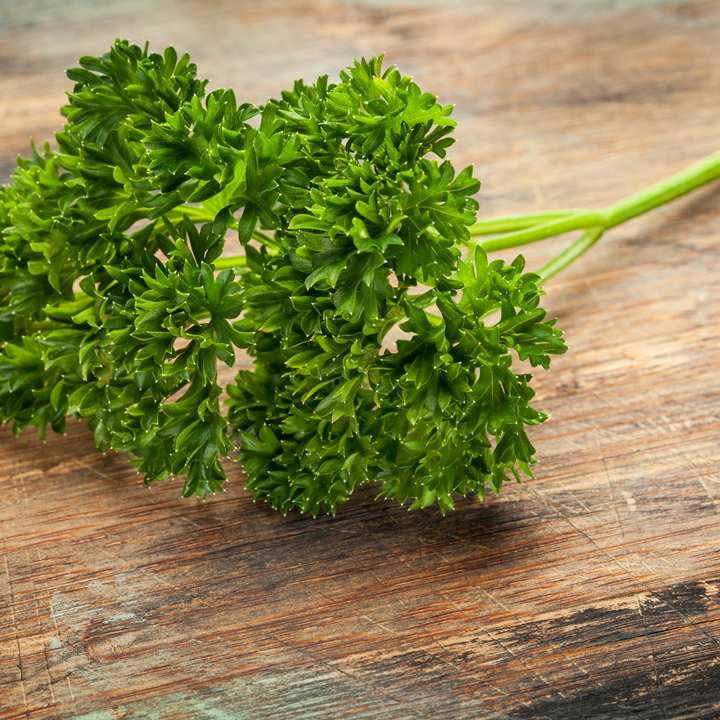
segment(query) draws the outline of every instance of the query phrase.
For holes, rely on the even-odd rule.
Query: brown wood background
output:
[[[71,422],[67,437],[51,437],[44,446],[29,432],[18,438],[0,429],[0,717],[267,720],[344,719],[720,718],[720,414],[720,187],[716,184],[612,232],[577,265],[549,283],[546,305],[564,329],[572,350],[537,379],[538,404],[552,419],[531,433],[540,455],[536,480],[483,502],[467,498],[444,519],[434,508],[411,514],[393,502],[371,502],[377,488],[362,489],[332,518],[282,517],[244,492],[240,467],[229,464],[229,491],[206,502],[180,499],[178,483],[145,489],[121,455],[98,455],[82,424]],[[215,87],[233,85],[239,97],[259,103],[299,77],[334,72],[360,54],[381,53],[445,102],[454,102],[460,126],[451,156],[456,165],[475,161],[483,215],[570,206],[600,207],[686,166],[720,147],[720,2],[479,0],[475,2],[311,0],[0,0],[0,178],[7,182],[17,152],[26,152],[29,135],[42,142],[61,124],[57,109],[70,85],[63,73],[81,54],[102,54],[117,35],[189,52]],[[527,250],[531,264],[549,258],[566,240]]]

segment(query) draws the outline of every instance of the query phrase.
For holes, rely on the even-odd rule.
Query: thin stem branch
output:
[[[537,272],[543,279],[548,279],[556,274],[573,262],[593,246],[602,236],[604,232],[604,228],[593,228],[588,230],[568,247],[547,263],[540,268]]]
[[[585,210],[559,210],[561,211],[538,212],[481,220],[477,222],[468,228],[471,236],[505,233],[525,229],[580,213],[585,213]]]

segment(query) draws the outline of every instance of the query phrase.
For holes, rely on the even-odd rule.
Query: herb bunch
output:
[[[490,261],[470,234],[503,233],[509,247],[575,228],[588,228],[581,253],[620,215],[565,211],[476,223],[478,183],[469,167],[457,173],[444,155],[453,141],[451,110],[379,58],[357,61],[332,84],[325,75],[312,86],[301,82],[261,107],[237,102],[232,90],[207,91],[193,64],[169,47],[162,56],[119,39],[107,55],[83,58],[67,75],[75,82],[55,152],[47,145],[20,160],[11,185],[0,187],[0,413],[16,434],[29,426],[63,432],[67,415],[86,419],[99,450],[124,451],[148,483],[182,475],[184,497],[221,491],[227,476],[220,461],[239,445],[249,489],[281,511],[334,512],[359,483],[381,481],[383,494],[418,509],[436,502],[443,513],[453,507],[453,494],[498,492],[503,482],[530,474],[535,452],[525,429],[547,418],[532,407],[531,375],[513,370],[515,359],[548,369],[551,355],[566,351],[560,332],[539,306],[541,275],[524,272],[524,259]],[[222,413],[216,362],[234,363],[237,349],[247,350],[255,363],[226,388],[228,412]],[[235,232],[245,253],[225,257],[225,238]],[[392,352],[385,339],[396,324],[408,334]]]

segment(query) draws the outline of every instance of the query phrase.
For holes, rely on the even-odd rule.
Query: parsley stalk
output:
[[[546,279],[554,275],[579,257],[597,242],[605,231],[680,197],[720,177],[720,151],[657,183],[599,211],[577,210],[566,210],[543,213],[533,213],[502,218],[493,218],[479,222],[469,228],[471,236],[506,233],[500,237],[482,242],[482,247],[487,251],[503,250],[543,240],[574,230],[585,230],[584,234],[571,245],[539,270],[539,274]]]

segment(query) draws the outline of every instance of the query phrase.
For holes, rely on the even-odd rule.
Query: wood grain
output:
[[[466,498],[444,519],[433,508],[412,514],[392,502],[372,502],[377,488],[363,488],[332,518],[282,517],[243,491],[241,468],[229,462],[229,491],[206,502],[180,499],[177,483],[145,488],[122,456],[98,454],[80,422],[43,445],[29,432],[16,439],[6,427],[0,431],[2,565],[0,582],[0,719],[225,718],[288,720],[297,718],[436,719],[714,718],[720,716],[720,376],[720,215],[717,184],[609,233],[592,253],[549,284],[546,305],[564,329],[572,350],[538,379],[538,406],[552,418],[531,434],[540,456],[536,480],[483,502]],[[137,0],[110,2],[2,0],[0,12],[0,175],[6,180],[29,135],[41,141],[60,125],[57,109],[70,86],[63,73],[82,54],[102,53],[116,36],[187,50],[214,86],[234,85],[238,95],[258,103],[298,77],[336,71],[356,56],[381,52],[445,102],[455,102],[460,128],[451,156],[456,164],[476,162],[483,215],[566,206],[599,207],[660,179],[719,148],[720,2],[520,2],[389,2]],[[531,264],[542,262],[568,241],[561,239],[525,252]]]

